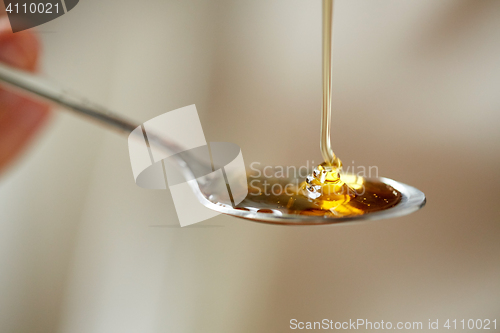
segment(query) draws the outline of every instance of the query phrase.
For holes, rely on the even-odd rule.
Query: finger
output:
[[[2,17],[0,20],[0,61],[17,68],[29,71],[34,71],[36,68],[40,47],[38,40],[32,32],[25,31],[14,33],[11,32],[10,25],[7,17]]]

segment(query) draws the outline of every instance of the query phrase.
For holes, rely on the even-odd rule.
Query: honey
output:
[[[235,207],[238,209],[247,210],[252,207],[259,207],[258,213],[277,213],[316,216],[321,216],[333,218],[356,216],[388,209],[399,203],[401,199],[401,194],[390,186],[380,181],[366,179],[352,175],[344,174],[340,177],[342,184],[339,182],[331,188],[332,192],[313,200],[303,193],[303,185],[299,182],[292,184],[288,178],[252,178],[251,174],[249,178],[253,180],[249,189],[249,195]]]

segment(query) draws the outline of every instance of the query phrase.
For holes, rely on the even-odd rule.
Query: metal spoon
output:
[[[216,190],[202,183],[197,186],[192,186],[192,190],[200,203],[206,207],[224,214],[259,222],[288,225],[318,225],[379,219],[403,216],[412,213],[425,205],[425,195],[417,189],[408,185],[386,178],[378,178],[377,180],[391,186],[402,194],[401,202],[393,207],[382,211],[355,216],[342,217],[308,216],[293,214],[284,214],[278,211],[270,211],[264,207],[254,206],[243,209],[235,207],[227,203],[220,203],[215,199],[219,194]],[[6,84],[22,94],[31,96],[53,104],[61,106],[68,110],[128,136],[140,125],[87,100],[75,95],[35,75],[0,64],[0,81]],[[193,175],[198,174],[198,169],[206,169],[206,164],[187,154],[173,156],[174,160],[183,175],[188,179],[194,179]],[[183,151],[175,143],[164,136],[154,136],[149,136],[149,143],[170,152]],[[296,179],[287,179],[291,183],[296,182]]]

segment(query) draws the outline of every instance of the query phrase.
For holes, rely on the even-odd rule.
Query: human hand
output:
[[[33,138],[36,132],[40,129],[47,119],[50,113],[49,106],[18,95],[14,92],[7,90],[0,86],[0,173],[4,170],[8,164],[14,160]],[[36,71],[40,50],[40,46],[37,37],[30,31],[25,31],[12,33],[8,19],[5,12],[0,17],[0,61],[13,67],[32,72]]]

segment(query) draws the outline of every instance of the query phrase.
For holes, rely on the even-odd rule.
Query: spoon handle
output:
[[[94,121],[99,124],[128,136],[132,133],[134,138],[144,139],[142,131],[133,131],[140,125],[106,109],[99,105],[90,101],[33,74],[13,68],[4,64],[0,63],[0,82],[5,83],[21,94],[30,97],[34,97],[43,101],[61,106],[65,109]],[[170,155],[185,151],[182,147],[162,133],[148,133],[148,142],[149,146],[165,151]],[[208,164],[187,153],[181,158],[177,156],[173,159],[184,172],[191,172],[198,169],[206,170]]]
[[[0,81],[7,84],[22,94],[61,106],[68,110],[91,119],[110,128],[128,135],[132,131],[140,125],[108,110],[107,109],[54,84],[30,73],[13,68],[4,64],[0,63]]]

